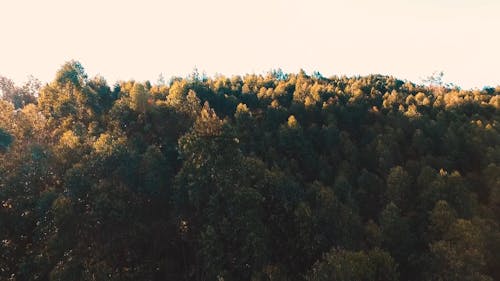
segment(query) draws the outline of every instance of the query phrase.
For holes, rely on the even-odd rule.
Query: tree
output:
[[[189,235],[198,250],[193,254],[201,259],[199,263],[193,265],[197,276],[211,279],[215,278],[248,279],[261,269],[265,263],[266,239],[266,231],[262,219],[262,204],[263,198],[247,178],[250,173],[246,165],[245,159],[238,148],[238,142],[231,134],[230,128],[226,127],[206,102],[191,131],[179,140],[180,155],[185,158],[183,166],[176,177],[176,188],[174,196],[181,216],[181,220],[189,230]]]
[[[11,144],[13,140],[11,135],[6,132],[2,129],[0,127],[0,152],[4,152]]]
[[[439,238],[444,236],[449,230],[451,226],[455,223],[456,217],[456,212],[450,207],[446,201],[440,199],[436,204],[430,215],[430,232],[435,238]]]
[[[130,97],[131,101],[130,105],[132,109],[137,111],[141,113],[145,113],[148,108],[149,104],[149,94],[148,92],[143,85],[139,83],[135,83],[130,93]]]
[[[411,178],[407,172],[400,165],[395,167],[391,168],[387,177],[387,184],[386,197],[388,202],[392,202],[396,205],[401,208],[408,208],[408,202],[410,198],[411,194]]]
[[[383,281],[398,280],[399,276],[396,263],[388,253],[379,249],[375,249],[367,251],[360,251],[356,252],[338,249],[332,249],[323,257],[322,261],[318,261],[313,267],[312,271],[308,275],[306,280],[311,281],[333,280],[352,281]]]
[[[87,76],[81,64],[75,61],[70,61],[63,64],[56,74],[55,78],[52,82],[41,89],[38,101],[39,108],[47,117],[60,122],[69,118],[75,120],[89,122],[93,113],[91,109],[92,95],[87,86]]]
[[[83,88],[85,84],[88,77],[82,65],[77,61],[72,60],[67,62],[61,66],[61,68],[57,71],[56,76],[54,82],[61,85],[69,85],[74,88],[79,89]]]
[[[402,216],[401,211],[394,203],[389,203],[382,212],[379,219],[382,232],[382,247],[387,250],[400,266],[402,277],[406,278],[407,275],[411,275],[411,270],[409,262],[409,256],[411,255],[414,244],[414,239],[415,239],[410,230],[408,219]]]
[[[443,81],[442,79],[444,75],[444,72],[442,71],[435,71],[429,76],[424,79],[423,80],[424,83],[428,83],[431,86],[438,86],[438,87],[443,85]]]
[[[0,93],[2,93],[2,99],[11,102],[15,108],[21,108],[28,104],[32,103],[36,103],[36,98],[38,94],[39,90],[41,86],[41,82],[37,79],[32,76],[28,76],[28,81],[24,83],[21,87],[16,86],[13,81],[5,77],[0,76]]]
[[[484,241],[478,225],[468,220],[458,219],[451,225],[444,235],[443,239],[430,244],[430,250],[433,261],[433,266],[432,280],[482,280],[480,281],[494,280],[484,273],[486,262],[484,254]]]

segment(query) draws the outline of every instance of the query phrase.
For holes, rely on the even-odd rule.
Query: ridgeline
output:
[[[0,280],[386,280],[500,280],[500,87],[480,90],[465,90],[436,83],[424,86],[382,75],[325,78],[320,74],[286,74],[278,70],[265,75],[201,77],[196,73],[186,78],[173,78],[167,83],[124,81],[111,86],[101,77],[88,78],[80,63],[72,61],[63,65],[52,82],[43,86],[33,79],[21,88],[5,78],[0,79],[3,95],[0,101]]]

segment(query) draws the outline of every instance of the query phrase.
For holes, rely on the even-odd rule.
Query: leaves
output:
[[[318,73],[285,74],[278,70],[265,75],[201,77],[196,72],[190,78],[172,78],[170,82],[120,81],[110,88],[103,77],[88,78],[80,62],[70,61],[62,66],[53,81],[40,89],[35,79],[20,88],[7,79],[0,79],[3,95],[0,107],[0,280],[422,280],[500,280],[498,256],[500,250],[499,193],[500,141],[497,88],[467,91],[441,85],[428,87],[382,75],[327,78]]]

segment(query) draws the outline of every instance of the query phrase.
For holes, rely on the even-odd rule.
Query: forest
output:
[[[500,86],[469,90],[444,84],[438,79],[426,84],[418,84],[383,75],[325,77],[318,73],[286,73],[278,69],[265,74],[227,77],[220,75],[209,77],[194,71],[191,75],[153,82],[122,81],[110,86],[102,76],[89,77],[78,60],[61,65],[52,82],[44,84],[33,78],[21,86],[3,76],[0,80],[0,280],[66,280],[197,280],[342,281],[449,280],[492,281],[500,278]]]

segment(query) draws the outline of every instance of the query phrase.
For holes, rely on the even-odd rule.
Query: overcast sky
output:
[[[154,82],[161,72],[167,78],[174,75],[185,76],[196,67],[210,75],[217,73],[226,75],[252,73],[264,73],[271,69],[281,68],[286,72],[297,72],[301,67],[307,72],[320,71],[324,76],[339,75],[363,75],[373,73],[387,74],[417,82],[434,71],[445,71],[445,80],[466,88],[500,85],[500,0],[303,0],[254,0],[250,1],[228,0],[184,0],[180,1],[140,0],[89,0],[83,1],[61,0],[1,0],[0,5],[0,74],[22,83],[30,73],[43,81],[50,81],[61,64],[72,59],[80,61],[90,76],[101,74],[110,83],[122,79],[150,80]]]

